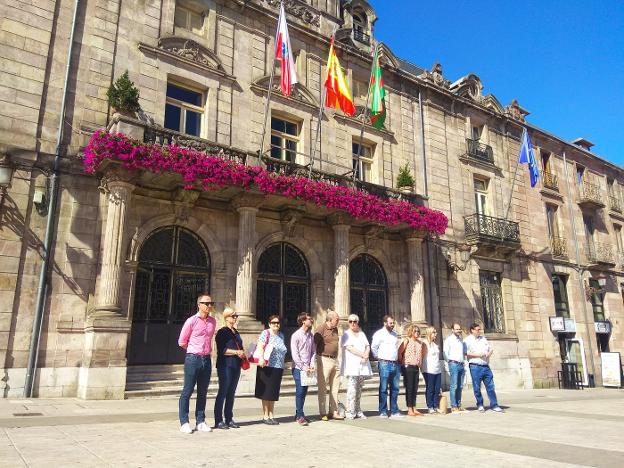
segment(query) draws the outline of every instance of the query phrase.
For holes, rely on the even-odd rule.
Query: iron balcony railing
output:
[[[542,176],[543,184],[544,188],[547,188],[556,191],[558,191],[558,179],[556,175],[551,173],[551,172],[546,171],[542,171]]]
[[[216,143],[197,137],[161,127],[153,126],[146,126],[144,133],[144,142],[161,145],[175,145],[180,147],[193,149],[204,152],[208,154],[246,164],[249,153]]]
[[[622,213],[622,209],[620,201],[618,198],[612,195],[609,195],[609,205],[611,210],[620,213]]]
[[[467,149],[467,156],[474,159],[491,164],[494,164],[494,160],[492,147],[483,143],[478,140],[466,139]]]
[[[567,244],[567,240],[564,238],[555,236],[551,236],[551,252],[553,257],[568,258]]]
[[[464,217],[465,237],[467,242],[477,242],[481,240],[491,240],[503,242],[520,243],[519,223],[477,213],[476,213]]]
[[[615,260],[611,244],[600,243],[596,242],[592,242],[587,245],[587,259],[589,263],[594,263],[615,264]]]
[[[366,45],[370,45],[370,36],[362,31],[361,29],[353,28],[353,36],[354,40],[364,44]]]
[[[604,205],[599,185],[593,184],[586,181],[582,181],[579,187],[579,202],[583,203],[588,202],[600,205]]]

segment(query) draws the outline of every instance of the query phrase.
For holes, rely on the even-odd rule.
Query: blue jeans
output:
[[[450,403],[452,408],[455,408],[461,406],[461,398],[465,371],[463,363],[455,363],[449,362],[448,364],[450,376]]]
[[[496,395],[492,372],[489,366],[469,365],[473,386],[473,390],[476,400],[477,406],[483,406],[483,397],[481,391],[481,383],[483,380],[490,403],[490,407],[494,408],[498,406],[497,397]]]
[[[304,410],[304,405],[308,390],[308,386],[301,386],[301,370],[297,368],[293,368],[292,371],[293,377],[295,381],[296,389],[295,399],[296,405],[296,411],[295,418],[305,417]]]
[[[385,362],[380,360],[378,364],[380,380],[379,393],[379,414],[388,414],[387,397],[388,399],[388,389],[390,394],[390,408],[391,414],[395,414],[399,412],[399,408],[397,402],[400,385],[400,367],[397,363]]]
[[[441,385],[441,373],[436,374],[424,373],[423,374],[426,385],[426,401],[428,409],[439,409],[439,397]]]
[[[230,366],[224,365],[217,368],[219,384],[219,389],[215,401],[214,410],[215,426],[225,418],[226,423],[232,422],[233,416],[233,409],[236,389],[240,376],[241,370],[240,366]]]
[[[195,415],[197,425],[205,421],[205,415],[206,397],[211,375],[211,367],[212,365],[210,355],[202,357],[190,354],[186,354],[184,365],[184,386],[179,401],[179,419],[181,425],[189,422],[189,400],[197,384],[197,394]]]

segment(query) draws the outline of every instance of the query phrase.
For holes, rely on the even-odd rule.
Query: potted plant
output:
[[[107,92],[108,101],[111,106],[117,112],[126,115],[134,116],[136,112],[140,109],[139,100],[139,91],[134,84],[129,78],[127,69],[113,84],[111,84]]]
[[[397,177],[397,188],[402,191],[406,193],[410,193],[413,191],[413,187],[415,183],[414,177],[412,176],[409,164],[406,163],[403,167],[400,168],[399,173]]]

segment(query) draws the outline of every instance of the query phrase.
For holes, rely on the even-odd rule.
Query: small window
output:
[[[595,292],[591,295],[590,299],[592,306],[594,318],[594,321],[604,321],[605,319],[603,299],[603,292],[598,280],[591,278],[593,279],[589,279],[589,285]]]
[[[476,141],[480,140],[482,133],[483,127],[481,126],[472,126],[471,133],[472,131],[472,139]]]
[[[203,26],[203,15],[185,7],[176,4],[175,11],[174,24],[176,28],[180,28],[188,30],[196,34],[201,35]]]
[[[280,160],[292,162],[296,162],[297,150],[299,139],[299,124],[291,121],[276,117],[271,117],[271,157]]]
[[[169,129],[190,135],[196,136],[200,136],[202,131],[203,99],[203,93],[195,91],[170,83],[167,83],[167,92],[164,127]]]
[[[361,144],[354,142],[352,144],[352,166],[354,177],[357,180],[367,182],[371,182],[371,168],[373,160],[373,145]]]
[[[488,181],[485,179],[476,178],[475,176],[474,180],[475,198],[475,207],[478,214],[485,215],[489,215],[488,190]]]
[[[559,232],[557,214],[558,208],[556,205],[546,204],[546,209],[548,228],[550,239],[554,238],[559,237]]]
[[[556,316],[559,317],[570,318],[567,290],[567,276],[559,274],[552,274],[552,283],[554,296],[555,312]]]

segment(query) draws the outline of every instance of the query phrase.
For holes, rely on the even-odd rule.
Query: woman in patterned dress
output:
[[[277,315],[271,315],[268,320],[269,328],[263,331],[260,335],[257,342],[257,347],[261,357],[258,363],[256,376],[255,397],[262,400],[263,422],[268,425],[275,425],[279,424],[274,418],[274,409],[275,401],[279,401],[279,395],[287,350],[283,335],[280,331],[280,317]],[[273,347],[267,362],[264,358],[264,349],[269,345]]]

